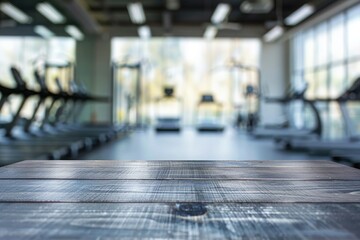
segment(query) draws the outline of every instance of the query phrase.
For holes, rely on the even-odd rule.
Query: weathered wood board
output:
[[[106,167],[90,167],[84,168],[77,166],[72,168],[59,166],[60,167],[32,167],[0,168],[0,179],[60,179],[89,180],[93,179],[102,180],[160,180],[183,179],[202,180],[200,179],[211,180],[360,180],[360,173],[358,170],[348,167],[335,166],[333,167],[320,168],[322,167],[304,168],[294,167],[285,169],[281,167],[246,167],[238,168],[208,167],[178,168],[153,166],[135,167],[116,167],[112,168]]]
[[[50,204],[25,203],[21,204],[10,204],[2,203],[0,207],[0,239],[17,239],[21,238],[36,239],[168,239],[350,239],[360,239],[360,233],[359,228],[360,216],[359,212],[360,204],[224,204],[203,204],[204,213],[199,216],[186,216],[181,211],[181,204],[91,204],[87,203],[75,204],[54,203]]]
[[[0,168],[0,239],[132,239],[137,238],[146,239],[360,239],[360,171],[351,168],[325,161],[196,161],[192,162],[184,161],[25,161]]]
[[[311,168],[318,167],[322,168],[333,167],[347,168],[345,166],[334,163],[335,162],[321,160],[315,161],[305,161],[297,160],[285,161],[281,160],[251,161],[183,161],[127,161],[123,160],[119,161],[109,160],[94,160],[88,161],[66,160],[49,161],[45,160],[41,161],[42,160],[37,161],[28,160],[26,161],[22,161],[5,167],[13,168],[18,167],[34,167],[38,168],[45,167],[68,167],[72,168],[77,167],[85,168],[90,167],[90,168],[99,167],[110,168],[127,167],[125,168],[133,167],[137,167],[140,169],[144,167],[166,167],[186,169],[193,168],[207,168],[209,167],[214,168],[218,167],[227,168],[259,167],[270,167],[293,168],[295,167],[300,168]]]
[[[139,202],[170,203],[183,202],[230,203],[235,202],[239,203],[248,202],[352,202],[360,202],[360,181],[243,181],[235,180],[231,181],[215,180],[137,180],[21,180],[16,180],[0,180],[0,202],[96,202]]]

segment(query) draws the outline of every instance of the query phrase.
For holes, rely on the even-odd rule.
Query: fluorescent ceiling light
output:
[[[166,0],[166,8],[169,10],[178,10],[180,7],[180,0]]]
[[[36,27],[35,25],[34,32],[46,39],[53,37],[55,34],[47,28],[46,27],[41,25],[37,25]]]
[[[65,21],[65,17],[55,8],[50,4],[45,2],[43,3],[41,3],[37,4],[36,9],[45,17],[53,23],[56,24],[64,23]]]
[[[230,12],[231,8],[229,4],[221,3],[219,4],[218,4],[211,18],[211,22],[214,24],[218,24],[224,22],[226,18]]]
[[[134,24],[142,24],[146,21],[144,12],[142,4],[138,2],[139,3],[131,3],[127,5],[127,7],[131,20]]]
[[[19,9],[13,5],[9,3],[1,3],[0,6],[0,10],[7,15],[18,22],[23,24],[30,23],[32,20],[32,18]]]
[[[249,14],[263,14],[268,13],[273,9],[274,5],[274,0],[246,0],[241,3],[240,8],[241,12]]]
[[[84,35],[83,34],[76,26],[70,25],[65,27],[65,31],[72,37],[77,40],[82,40],[84,39]]]
[[[149,39],[151,36],[151,31],[149,27],[147,26],[142,26],[138,28],[138,33],[140,37],[140,38],[145,39]]]
[[[309,4],[305,4],[286,18],[285,21],[286,24],[292,26],[296,25],[301,22],[305,19],[311,15],[315,12],[315,8],[313,5]]]
[[[205,33],[204,34],[204,38],[208,39],[212,39],[216,37],[218,31],[217,27],[213,26],[208,26],[206,29]]]
[[[268,32],[264,35],[264,41],[267,42],[272,42],[278,39],[282,36],[284,32],[284,28],[283,27],[278,25],[279,26],[277,26],[273,28]]]

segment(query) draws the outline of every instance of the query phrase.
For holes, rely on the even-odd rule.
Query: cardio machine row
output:
[[[302,103],[303,107],[308,107],[311,111],[315,123],[310,127],[298,128],[289,121],[285,124],[277,126],[265,126],[257,127],[252,133],[253,136],[258,138],[265,137],[269,137],[274,139],[277,146],[284,150],[307,151],[310,155],[329,156],[333,161],[344,162],[360,169],[360,137],[357,132],[355,120],[351,118],[348,107],[348,103],[360,102],[360,77],[354,81],[352,85],[336,98],[316,99],[307,99],[305,96],[307,85],[302,91],[292,92],[287,96],[283,98],[267,98],[266,102],[278,103],[286,106],[295,101]],[[345,138],[337,140],[328,140],[324,135],[324,119],[318,104],[321,103],[336,103],[339,107],[343,120],[345,131]],[[306,111],[303,108],[303,113]]]
[[[39,71],[34,70],[34,78],[40,90],[29,89],[20,72],[17,68],[13,67],[10,70],[15,87],[8,87],[0,84],[0,113],[6,103],[10,102],[10,98],[14,96],[20,97],[20,103],[9,121],[1,124],[0,151],[1,158],[0,165],[6,165],[15,162],[27,159],[65,159],[74,158],[83,151],[88,151],[102,144],[109,142],[125,132],[126,128],[121,126],[105,125],[83,124],[77,123],[77,119],[85,105],[89,102],[108,102],[107,98],[93,96],[87,93],[85,89],[74,82],[69,83],[71,91],[65,91],[59,79],[56,80],[58,90],[56,93],[49,90],[45,77],[40,75]],[[21,114],[24,108],[29,101],[36,101],[30,118],[26,119],[22,119]],[[41,120],[37,121],[43,110]]]

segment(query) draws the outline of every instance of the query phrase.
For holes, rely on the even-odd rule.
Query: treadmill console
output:
[[[164,93],[165,97],[173,97],[174,93],[174,89],[170,87],[165,87],[164,89]]]
[[[203,95],[201,99],[201,102],[204,103],[211,103],[215,102],[214,99],[213,95],[209,94],[205,95]]]

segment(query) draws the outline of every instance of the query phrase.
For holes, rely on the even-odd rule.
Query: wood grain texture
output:
[[[0,204],[0,239],[139,239],[273,239],[360,239],[360,229],[358,224],[353,223],[360,223],[359,204],[221,204],[204,204],[205,213],[200,216],[184,216],[178,212],[179,204],[74,204],[55,203],[51,204]]]
[[[0,180],[0,202],[96,202],[153,202],[157,203],[180,202],[205,202],[209,203],[214,202],[224,203],[233,202],[293,202],[360,202],[360,181],[245,181],[235,180],[231,181],[211,180],[167,180],[163,181],[155,180],[32,180]]]
[[[113,167],[113,168],[101,166],[97,167],[89,167],[83,168],[78,166],[70,167],[68,165],[55,167],[37,167],[37,165],[30,167],[21,165],[21,167],[12,167],[0,168],[0,179],[59,179],[88,180],[94,179],[101,180],[162,180],[181,179],[204,180],[208,179],[215,180],[304,180],[360,180],[360,171],[355,169],[338,165],[322,168],[316,166],[312,168],[298,167],[287,168],[279,167],[243,167],[239,168],[215,167],[194,167],[180,168],[153,166],[147,166]]]
[[[360,239],[360,179],[358,170],[326,161],[131,161],[23,161],[0,169],[0,239],[157,239]]]
[[[186,169],[189,168],[208,168],[210,167],[215,168],[219,167],[228,168],[259,167],[269,167],[292,168],[312,168],[317,167],[324,168],[337,166],[343,168],[345,166],[329,161],[320,160],[316,161],[297,160],[285,161],[281,160],[251,161],[183,161],[133,161],[128,161],[120,160],[122,161],[106,160],[94,160],[88,161],[84,160],[80,161],[76,160],[50,161],[27,160],[10,165],[5,167],[13,168],[20,167],[33,167],[37,168],[46,167],[67,167],[72,168],[76,167],[87,168],[93,168],[102,167],[106,168],[137,167],[166,167]]]

